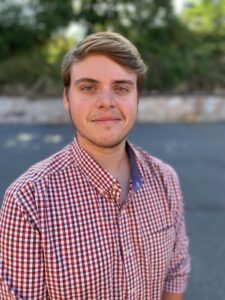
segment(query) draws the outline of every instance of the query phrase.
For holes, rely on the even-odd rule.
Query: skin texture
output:
[[[126,136],[133,126],[136,118],[138,102],[136,81],[138,75],[125,69],[105,56],[101,55],[91,55],[80,62],[73,65],[71,69],[71,84],[68,93],[64,92],[64,105],[66,110],[69,111],[71,118],[77,130],[77,135],[79,143],[89,152],[98,151],[109,151],[109,154],[114,149],[124,148]]]

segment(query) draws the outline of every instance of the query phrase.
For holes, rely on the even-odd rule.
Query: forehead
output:
[[[137,74],[133,71],[128,69],[104,55],[100,54],[94,54],[88,56],[82,60],[74,63],[71,68],[71,79],[76,80],[81,77],[85,77],[92,78],[98,80],[104,80],[108,79],[113,80],[123,80],[127,79],[131,80],[135,82],[137,81]]]

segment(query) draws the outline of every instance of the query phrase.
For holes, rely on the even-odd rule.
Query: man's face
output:
[[[98,55],[94,54],[73,65],[71,69],[71,84],[68,92],[64,91],[64,105],[66,110],[69,111],[71,118],[77,130],[77,137],[80,145],[91,150],[93,147],[108,148],[113,148],[125,142],[127,134],[133,126],[136,118],[138,105],[137,86],[137,74],[133,72],[129,71],[107,57],[103,55]]]

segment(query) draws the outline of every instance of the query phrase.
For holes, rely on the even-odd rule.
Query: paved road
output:
[[[225,177],[225,124],[179,125],[163,125],[143,124],[136,126],[130,135],[130,140],[141,146],[154,155],[173,165],[179,174],[186,205],[186,218],[187,228],[190,238],[190,249],[192,260],[192,270],[185,300],[225,300]],[[74,134],[73,128],[66,126],[0,126],[0,135],[1,139],[0,150],[0,200],[7,185],[29,166],[61,148],[71,140]]]

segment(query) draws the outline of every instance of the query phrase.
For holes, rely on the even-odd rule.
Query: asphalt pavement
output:
[[[147,150],[151,154],[160,158],[174,167],[179,175],[185,201],[187,230],[190,238],[190,249],[192,268],[185,300],[225,300],[225,179],[225,123],[220,123],[208,124],[139,124],[135,126],[129,137],[131,141]],[[4,192],[7,186],[31,165],[57,151],[72,140],[75,130],[70,126],[45,126],[19,125],[0,125],[0,199],[3,199]]]

